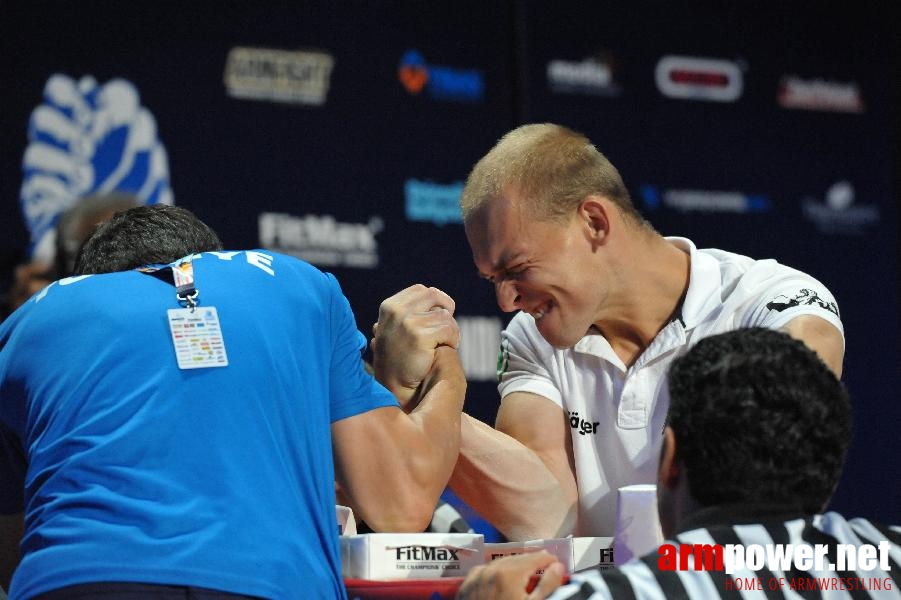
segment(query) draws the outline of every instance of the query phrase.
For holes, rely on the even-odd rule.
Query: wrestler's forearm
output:
[[[575,528],[577,495],[574,482],[562,482],[542,461],[536,453],[513,438],[464,413],[461,425],[461,440],[460,455],[449,484],[458,496],[511,540],[525,540],[561,537],[571,534]]]

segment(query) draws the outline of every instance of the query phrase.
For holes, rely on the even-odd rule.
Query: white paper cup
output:
[[[351,508],[341,505],[336,505],[336,514],[339,536],[356,535],[357,532],[354,515]]]
[[[656,550],[663,541],[657,506],[656,485],[650,484],[641,484],[622,487],[618,489],[618,500],[614,541],[614,562],[618,566],[627,562],[634,557],[639,557]]]

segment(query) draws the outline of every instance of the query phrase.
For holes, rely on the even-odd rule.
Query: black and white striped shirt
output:
[[[766,564],[759,570],[741,569],[728,576],[724,570],[693,570],[693,561],[688,562],[689,570],[662,570],[658,564],[659,557],[657,552],[633,560],[616,569],[598,570],[574,574],[568,584],[560,588],[551,596],[551,600],[598,600],[602,599],[669,600],[682,598],[695,600],[726,599],[812,598],[835,599],[901,599],[901,528],[880,526],[863,519],[846,520],[833,511],[820,515],[792,516],[759,507],[738,509],[714,507],[701,510],[692,517],[669,544],[710,544],[752,546],[792,545],[795,551],[800,544],[815,548],[818,544],[827,551],[820,571],[814,565],[809,571],[799,571],[792,560],[789,570],[768,569]],[[858,566],[844,570],[829,570],[830,565],[837,565],[837,544],[850,544],[858,548],[864,545],[878,546],[880,542],[889,542],[888,552],[873,570],[864,570]]]

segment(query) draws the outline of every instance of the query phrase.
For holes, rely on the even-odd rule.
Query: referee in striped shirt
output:
[[[846,520],[835,512],[822,513],[840,476],[851,435],[851,406],[843,385],[818,357],[802,343],[778,331],[748,327],[704,339],[671,366],[668,379],[671,401],[658,475],[658,507],[665,536],[673,547],[716,544],[750,551],[755,544],[766,550],[801,546],[826,552],[819,565],[798,561],[799,554],[789,555],[790,561],[737,568],[732,573],[694,564],[694,557],[688,557],[685,570],[670,570],[657,551],[633,560],[619,568],[574,574],[562,588],[563,566],[546,552],[502,559],[473,571],[461,587],[458,600],[516,599],[589,600],[606,599],[827,598],[901,598],[901,528],[878,525],[862,519]],[[849,544],[852,550],[866,549],[841,568],[838,544]],[[532,573],[541,568],[545,573],[531,595],[524,591]]]

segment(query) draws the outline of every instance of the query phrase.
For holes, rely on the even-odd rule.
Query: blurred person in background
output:
[[[94,195],[81,199],[61,214],[56,226],[50,234],[52,238],[54,250],[51,263],[42,257],[16,266],[12,285],[7,293],[4,317],[11,313],[33,295],[53,281],[72,275],[78,251],[83,243],[89,236],[96,225],[108,219],[115,213],[141,204],[137,198],[121,191],[107,194]]]

